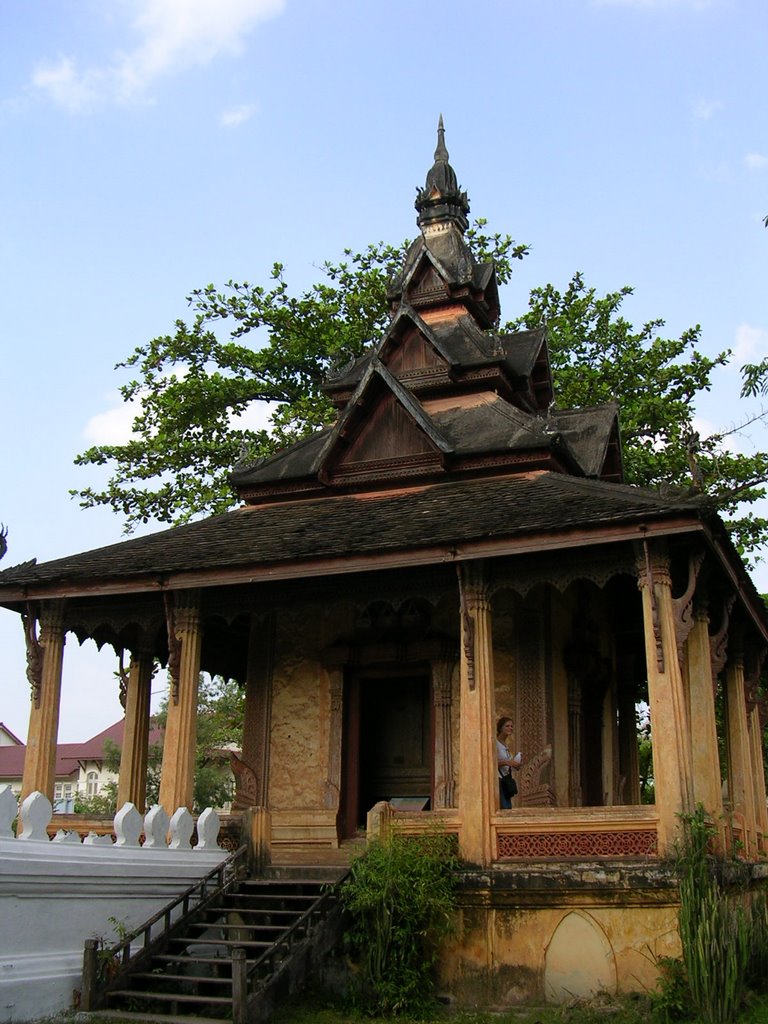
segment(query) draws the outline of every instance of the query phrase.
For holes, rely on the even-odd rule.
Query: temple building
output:
[[[388,292],[392,319],[382,338],[325,386],[338,411],[335,423],[269,458],[235,467],[232,478],[242,503],[231,512],[55,561],[11,567],[0,573],[0,605],[19,612],[27,638],[31,707],[23,788],[53,795],[60,687],[66,634],[108,645],[130,661],[120,797],[143,806],[151,673],[155,662],[168,667],[171,681],[160,798],[167,811],[191,802],[199,673],[237,679],[246,691],[246,708],[235,806],[268,809],[273,849],[336,850],[373,827],[420,832],[436,824],[454,834],[465,866],[461,893],[463,928],[441,961],[442,983],[461,1000],[498,1002],[653,986],[656,956],[677,955],[677,890],[669,864],[682,815],[702,803],[718,829],[718,844],[752,863],[768,852],[759,674],[768,644],[768,616],[721,520],[703,498],[646,490],[624,484],[618,406],[559,410],[544,329],[498,334],[500,308],[495,268],[475,261],[466,238],[469,204],[448,158],[441,121],[433,164],[416,199],[419,232]],[[524,758],[512,809],[499,809],[495,721],[504,714],[514,720],[513,746]],[[641,700],[650,708],[655,803],[641,803],[636,709]]]

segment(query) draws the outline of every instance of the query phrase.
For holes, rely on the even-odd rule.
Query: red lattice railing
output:
[[[498,859],[515,858],[536,859],[546,857],[575,858],[638,856],[656,856],[658,852],[657,834],[654,828],[645,830],[575,831],[547,833],[498,833]]]

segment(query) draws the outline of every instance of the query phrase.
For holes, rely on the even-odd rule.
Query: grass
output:
[[[650,1024],[650,1000],[646,997],[627,997],[620,1000],[607,997],[599,997],[592,1000],[575,1000],[567,1005],[538,1007],[521,1006],[501,1011],[460,1010],[437,1006],[432,1013],[418,1017],[372,1017],[330,1002],[322,996],[309,995],[305,993],[284,1004],[273,1017],[272,1024],[382,1024],[396,1020],[406,1024],[417,1022],[421,1024],[607,1024]]]
[[[431,1014],[418,1018],[406,1017],[372,1017],[331,1002],[325,997],[305,993],[284,1004],[273,1017],[271,1024],[386,1024],[392,1024],[393,1019],[408,1024],[417,1021],[421,1024],[662,1024],[654,1013],[651,998],[645,995],[601,996],[590,999],[574,1000],[567,1004],[532,1007],[522,1006],[495,1012],[451,1009],[439,1007]],[[746,1010],[738,1017],[738,1024],[768,1024],[768,996],[748,998]],[[679,1024],[698,1024],[698,1018],[691,1017]]]

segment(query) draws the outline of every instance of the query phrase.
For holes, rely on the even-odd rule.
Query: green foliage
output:
[[[701,1020],[708,1024],[727,1024],[735,1020],[743,1001],[751,952],[752,937],[750,921],[742,903],[726,892],[718,871],[718,864],[708,853],[715,832],[700,805],[694,813],[683,818],[683,836],[678,855],[678,869],[680,892],[679,926],[687,983],[692,1003]]]
[[[649,805],[655,803],[655,789],[652,741],[649,710],[647,704],[636,705],[637,740],[638,746],[638,762],[641,804]]]
[[[690,996],[683,961],[670,957],[662,957],[655,960],[659,973],[657,990],[653,995],[653,1019],[661,1024],[672,1024],[689,1019],[690,1013]]]
[[[452,931],[455,903],[455,869],[457,865],[453,837],[437,832],[418,838],[394,835],[387,841],[372,841],[364,855],[355,861],[340,896],[352,922],[347,937],[350,951],[361,967],[360,998],[367,1012],[386,1014],[420,1013],[431,1005],[433,994],[433,971],[439,941]]]
[[[728,433],[715,433],[702,440],[694,430],[695,399],[712,387],[712,371],[728,363],[731,353],[726,349],[710,359],[699,352],[700,326],[689,327],[678,339],[661,336],[664,321],[656,318],[637,329],[622,315],[622,304],[634,291],[628,286],[600,297],[577,272],[562,293],[551,284],[531,291],[528,312],[511,326],[537,327],[546,324],[558,406],[562,408],[588,407],[615,400],[619,402],[626,482],[648,487],[675,486],[705,493],[728,520],[736,544],[744,554],[766,539],[768,520],[753,515],[735,514],[740,503],[750,503],[765,495],[764,481],[768,478],[768,453],[749,456],[733,453],[726,448]]]
[[[73,807],[74,813],[88,815],[94,817],[112,817],[116,814],[117,794],[117,784],[113,782],[107,782],[102,786],[99,794],[89,796],[80,793],[76,794]]]

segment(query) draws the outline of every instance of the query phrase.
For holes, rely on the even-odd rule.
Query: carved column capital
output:
[[[182,634],[199,630],[201,620],[200,611],[200,603],[201,591],[196,588],[189,590],[175,592],[174,600],[175,616],[175,626],[177,634]]]
[[[168,642],[168,669],[170,680],[170,696],[172,704],[177,704],[179,697],[179,679],[183,636],[196,634],[200,626],[200,589],[194,588],[186,591],[165,592],[164,597]]]
[[[43,605],[39,614],[40,630],[39,643],[44,647],[57,643],[65,643],[65,638],[63,634],[65,600],[57,600]]]

